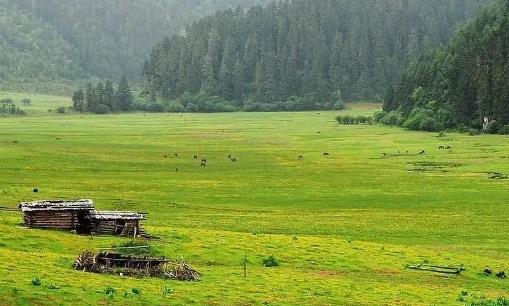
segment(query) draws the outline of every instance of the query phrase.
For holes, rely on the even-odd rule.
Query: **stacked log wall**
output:
[[[34,211],[30,212],[25,212],[24,219],[25,224],[27,227],[38,228],[47,228],[64,229],[71,230],[76,228],[79,223],[78,219],[77,212],[73,211]]]

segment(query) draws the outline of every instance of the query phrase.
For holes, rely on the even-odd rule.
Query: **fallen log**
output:
[[[462,267],[455,267],[443,266],[424,264],[416,264],[412,265],[407,265],[406,268],[414,270],[426,271],[431,272],[446,274],[452,274],[457,275],[466,270]]]

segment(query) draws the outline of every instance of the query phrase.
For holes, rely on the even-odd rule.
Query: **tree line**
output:
[[[106,114],[112,112],[125,112],[135,110],[133,96],[132,92],[127,79],[123,77],[115,90],[112,82],[108,80],[103,83],[102,81],[98,82],[96,86],[88,83],[85,90],[79,89],[75,91],[72,97],[73,107],[75,111],[82,112],[92,112],[100,114]]]
[[[500,0],[480,11],[475,20],[461,28],[449,45],[438,49],[416,61],[402,72],[401,81],[387,89],[384,105],[384,113],[378,116],[379,121],[387,124],[402,125],[410,129],[434,131],[450,128],[485,130],[490,133],[508,133],[509,127],[509,0]]]
[[[185,108],[179,99],[184,96],[219,97],[235,109],[282,110],[331,109],[339,106],[342,100],[378,99],[382,101],[386,86],[397,81],[398,70],[411,60],[448,41],[457,25],[470,17],[477,8],[489,0],[380,0],[362,1],[340,0],[283,0],[274,2],[265,7],[257,6],[247,11],[242,9],[229,9],[199,20],[177,35],[163,39],[152,51],[144,66],[144,92],[151,100],[174,101]]]

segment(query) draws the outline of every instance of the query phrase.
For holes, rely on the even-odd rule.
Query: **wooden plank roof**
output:
[[[79,200],[68,201],[66,200],[46,200],[30,202],[22,202],[19,206],[23,212],[36,211],[54,211],[77,210],[93,210],[94,206],[93,201],[89,199],[81,199]]]
[[[132,212],[112,211],[101,211],[93,210],[88,214],[87,218],[91,219],[92,220],[141,220],[145,219],[144,215],[136,212]]]

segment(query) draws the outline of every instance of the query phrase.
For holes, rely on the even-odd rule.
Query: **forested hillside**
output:
[[[362,1],[340,0],[296,0],[274,2],[265,8],[255,7],[247,11],[230,9],[202,19],[190,26],[185,31],[164,40],[155,47],[145,65],[144,73],[147,93],[154,99],[172,100],[184,96],[184,100],[199,101],[202,96],[220,96],[245,109],[271,110],[275,108],[298,109],[328,108],[343,99],[370,99],[382,97],[386,86],[396,80],[399,68],[414,58],[450,39],[458,24],[471,17],[478,6],[487,2],[482,0],[382,0]],[[192,99],[195,94],[200,94],[198,98]]]
[[[488,132],[509,133],[509,62],[509,0],[500,0],[481,11],[476,20],[463,27],[448,46],[437,50],[416,62],[404,71],[401,81],[394,90],[390,89],[386,98],[384,109],[391,114],[381,115],[380,119],[390,124],[401,124],[411,129],[436,130],[452,127],[474,128],[478,129],[483,128]]]
[[[35,87],[47,88],[48,81],[53,84],[91,78],[111,78],[117,80],[125,74],[132,80],[141,79],[142,64],[153,46],[165,36],[175,33],[192,20],[220,9],[240,5],[245,6],[268,2],[268,0],[145,0],[141,1],[133,0],[0,0],[0,86],[4,88],[13,88],[29,90]]]

